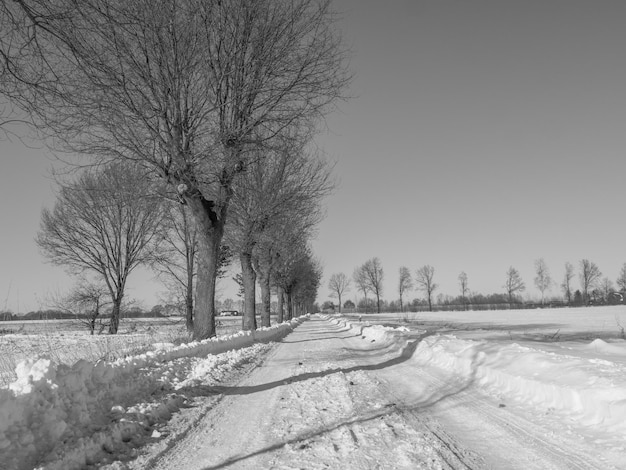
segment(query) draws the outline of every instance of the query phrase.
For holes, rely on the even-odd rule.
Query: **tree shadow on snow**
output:
[[[369,364],[361,365],[345,368],[337,367],[315,372],[305,373],[288,377],[280,380],[259,385],[251,386],[234,386],[214,387],[214,390],[225,395],[246,395],[272,389],[284,385],[326,376],[337,373],[342,373],[347,374],[351,372],[358,371],[378,370],[393,366],[404,362],[411,358],[417,347],[422,340],[435,333],[429,332],[422,335],[416,339],[407,343],[401,351],[399,355],[391,359],[375,364]],[[363,350],[364,356],[368,350]]]
[[[292,445],[324,435],[346,426],[350,426],[378,419],[395,411],[389,408],[385,408],[371,413],[367,416],[343,420],[324,426],[320,428],[300,433],[293,438],[267,446],[263,448],[245,455],[234,456],[217,465],[205,467],[201,470],[215,470],[227,467],[241,461],[280,449],[288,445]]]
[[[298,343],[313,342],[322,340],[333,339],[345,339],[349,338],[362,336],[362,331],[364,327],[360,327],[356,333],[350,328],[344,329],[340,329],[334,332],[335,334],[329,336],[310,338],[312,339],[298,340],[291,340],[288,335],[280,341],[283,343]],[[313,332],[313,334],[324,334],[328,335],[328,329],[318,332]],[[344,332],[349,334],[338,335],[340,333],[345,333]]]

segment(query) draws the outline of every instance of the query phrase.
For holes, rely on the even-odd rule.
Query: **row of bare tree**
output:
[[[81,276],[81,283],[62,304],[87,314],[87,323],[93,334],[102,311],[110,305],[112,312],[108,326],[111,333],[117,332],[125,289],[130,273],[141,264],[150,265],[185,306],[187,328],[193,330],[194,285],[197,274],[198,231],[187,206],[168,196],[166,185],[155,186],[147,176],[133,165],[115,163],[82,171],[78,178],[62,187],[53,210],[43,210],[40,230],[36,240],[45,256],[55,264],[69,267],[71,272]],[[309,155],[300,155],[297,159],[283,156],[265,158],[263,168],[256,162],[238,179],[234,187],[231,216],[225,230],[225,242],[220,249],[219,278],[235,254],[239,256],[244,280],[244,293],[247,300],[244,321],[245,329],[256,329],[255,293],[257,272],[263,296],[262,326],[270,326],[270,287],[276,288],[279,303],[278,321],[283,321],[283,298],[287,299],[287,318],[293,317],[294,301],[302,309],[313,302],[319,281],[320,271],[318,264],[312,260],[307,244],[312,230],[321,217],[320,201],[332,188],[330,169],[324,162]],[[85,272],[96,273],[103,286],[84,281]],[[111,297],[107,302],[104,290]]]
[[[342,298],[350,289],[352,280],[363,295],[367,304],[367,294],[372,293],[376,296],[377,304],[377,311],[380,312],[381,297],[383,289],[383,268],[378,258],[373,258],[355,270],[351,281],[344,273],[335,273],[330,278],[328,286],[331,298],[337,298],[339,303],[339,311],[341,311]],[[579,304],[589,304],[592,299],[598,297],[606,300],[612,292],[616,292],[611,281],[607,278],[602,278],[602,274],[597,265],[586,258],[579,262],[580,298]],[[439,287],[434,281],[435,269],[428,264],[416,270],[414,278],[408,268],[404,266],[399,268],[399,279],[398,283],[399,303],[400,310],[403,311],[403,300],[406,293],[414,288],[424,293],[429,308],[432,312],[434,291]],[[545,294],[555,285],[544,258],[535,261],[535,285],[541,293],[541,303],[544,304]],[[506,280],[504,286],[509,303],[514,302],[518,295],[525,290],[526,286],[518,270],[511,266],[506,273]],[[565,272],[563,281],[560,287],[569,305],[574,301],[574,295],[572,283],[574,276],[574,266],[568,262],[565,266]],[[468,276],[466,272],[461,272],[458,277],[460,292],[460,302],[464,305],[469,302],[469,295]],[[626,293],[626,262],[620,272],[616,282],[619,292]]]
[[[367,261],[362,265],[355,269],[352,278],[359,291],[363,293],[367,305],[367,294],[372,292],[376,297],[376,302],[377,312],[380,313],[381,309],[381,297],[383,290],[384,271],[380,259],[376,257]],[[415,283],[418,288],[426,293],[430,309],[432,309],[432,294],[437,287],[437,284],[433,282],[434,270],[433,266],[425,265],[416,271]],[[341,297],[350,290],[351,281],[344,273],[337,273],[332,275],[329,281],[328,287],[331,293],[330,296],[334,298],[338,298],[339,304],[339,311],[341,311]],[[403,266],[399,271],[400,276],[399,280],[400,310],[403,310],[403,297],[405,293],[413,288],[413,281],[409,269]]]
[[[346,66],[346,52],[333,26],[334,16],[329,0],[162,0],[156,9],[153,0],[23,0],[0,3],[0,93],[28,118],[53,149],[71,153],[82,163],[126,162],[142,169],[144,177],[151,182],[161,181],[188,209],[187,215],[196,228],[196,278],[193,334],[196,340],[215,336],[215,284],[227,222],[233,220],[233,243],[237,243],[247,285],[256,274],[266,288],[267,271],[250,271],[251,253],[259,252],[258,260],[268,258],[295,266],[315,264],[297,232],[307,230],[316,216],[293,224],[290,214],[309,210],[307,203],[279,216],[270,213],[274,201],[249,194],[258,210],[253,221],[245,222],[245,194],[256,175],[263,175],[267,189],[282,172],[314,172],[318,161],[305,158],[306,150],[324,115],[340,100],[351,77]],[[302,246],[300,255],[278,256],[268,240],[272,229],[284,242]],[[248,287],[246,314],[247,327],[254,328]],[[296,289],[300,281],[280,278],[285,289]],[[311,184],[328,189],[328,180],[322,177]],[[246,223],[256,231],[252,239],[246,236]],[[276,198],[289,198],[287,189]],[[286,186],[296,184],[293,175]]]

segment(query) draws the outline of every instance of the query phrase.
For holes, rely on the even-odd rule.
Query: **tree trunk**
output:
[[[194,301],[193,296],[193,272],[188,272],[188,278],[187,282],[185,299],[186,303],[186,327],[188,332],[193,332],[194,325],[193,318],[193,305]]]
[[[120,295],[113,298],[113,304],[111,316],[109,326],[109,334],[117,334],[119,326],[121,308],[122,296]]]
[[[293,319],[293,301],[292,296],[290,291],[286,292],[287,300],[287,316],[286,320],[288,320],[288,321]]]
[[[198,227],[197,276],[195,293],[195,310],[193,316],[193,340],[203,340],[216,335],[215,324],[215,291],[217,271],[219,263],[219,251],[223,235],[224,221],[219,219],[213,208],[213,202],[205,199],[202,195],[197,195],[184,197],[191,209]]]
[[[341,296],[342,295],[338,294],[338,299],[339,304],[338,306],[340,315],[341,313],[341,307],[342,309],[341,300]]]
[[[261,300],[262,304],[261,319],[261,327],[267,327],[271,326],[271,278],[270,274],[271,270],[271,264],[268,260],[265,264],[258,257],[254,259],[254,267],[258,277],[261,290]]]
[[[240,259],[242,274],[244,293],[244,311],[242,321],[242,327],[244,331],[256,330],[256,274],[252,265],[252,257],[250,253],[244,253],[246,252],[240,254]]]
[[[284,319],[284,292],[282,288],[277,286],[277,323],[283,323]]]
[[[271,324],[271,299],[270,280],[270,276],[263,273],[263,270],[259,270],[262,303],[263,307],[261,314],[261,327],[269,327]]]

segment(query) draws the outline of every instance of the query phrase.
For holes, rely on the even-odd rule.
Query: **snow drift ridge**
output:
[[[24,361],[16,367],[17,379],[7,388],[0,389],[0,461],[4,468],[33,468],[29,464],[51,451],[55,445],[66,440],[80,441],[84,435],[93,436],[93,429],[105,423],[97,423],[97,418],[109,418],[116,405],[139,391],[159,387],[161,376],[144,372],[151,366],[183,357],[206,356],[247,347],[259,342],[275,341],[281,339],[304,319],[300,318],[279,325],[176,346],[172,344],[159,344],[157,350],[107,363],[103,362],[93,363],[81,359],[72,366],[53,364],[50,359],[39,357]],[[132,427],[137,423],[127,423],[119,422],[116,431],[120,434],[132,432]],[[96,433],[89,445],[102,446]]]
[[[622,435],[626,438],[626,366],[621,362],[595,358],[573,356],[549,352],[515,343],[466,340],[450,335],[433,334],[421,339],[410,360],[416,367],[433,366],[444,370],[465,383],[474,385],[503,401],[514,401],[548,413],[554,411],[564,414],[574,422],[599,430]],[[380,341],[397,342],[399,346],[406,345],[408,328],[393,328],[358,324],[341,317],[326,317],[348,329],[361,330],[363,336]],[[589,350],[612,354],[617,357],[626,356],[626,346],[612,344],[596,339],[584,348]]]

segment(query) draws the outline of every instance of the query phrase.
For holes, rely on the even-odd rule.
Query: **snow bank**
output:
[[[600,339],[596,339],[589,344],[586,348],[595,352],[602,354],[608,355],[621,356],[626,357],[626,343],[614,344],[608,343]]]
[[[131,399],[161,388],[169,379],[157,365],[186,357],[198,357],[217,354],[250,346],[255,343],[280,340],[303,320],[298,319],[275,326],[177,346],[160,342],[153,351],[107,363],[103,362],[93,363],[82,360],[71,366],[53,364],[50,359],[43,357],[34,358],[19,364],[16,369],[17,379],[7,388],[0,389],[0,461],[2,468],[13,469],[31,468],[60,443],[71,441],[77,454],[76,468],[89,463],[84,456],[90,454],[89,447],[99,449],[125,440],[142,425],[140,421],[123,420],[111,425],[123,408],[120,403],[137,403]],[[180,404],[174,394],[171,401],[161,404],[154,409],[136,409],[136,413],[145,415],[148,421],[167,415]],[[98,431],[106,426],[106,434]]]
[[[513,399],[533,407],[548,410],[557,410],[584,425],[589,425],[615,433],[626,434],[626,364],[590,357],[576,357],[539,350],[514,343],[507,344],[484,341],[463,340],[451,335],[435,335],[424,338],[417,347],[412,358],[416,365],[430,364],[449,371],[459,376],[467,382],[482,387],[503,400]],[[623,347],[614,346],[601,340],[595,340],[586,348],[623,355],[626,351]]]
[[[360,336],[365,340],[384,345],[393,345],[403,346],[406,341],[406,335],[410,330],[403,326],[397,327],[388,327],[376,324],[371,324],[368,322],[354,322],[340,316],[320,315],[323,318],[327,320],[332,324],[338,325],[347,331],[351,331]]]
[[[587,353],[575,356],[547,351],[514,343],[461,339],[453,335],[431,335],[421,339],[411,358],[412,363],[418,367],[429,365],[437,367],[457,376],[466,384],[477,385],[504,401],[514,400],[531,407],[550,411],[554,410],[579,423],[612,433],[626,434],[626,342],[608,343],[598,338],[582,348]],[[406,344],[408,331],[405,327],[393,328],[354,322],[335,316],[323,316],[328,320],[348,330],[353,330],[367,340],[386,345],[396,344],[401,347]]]

